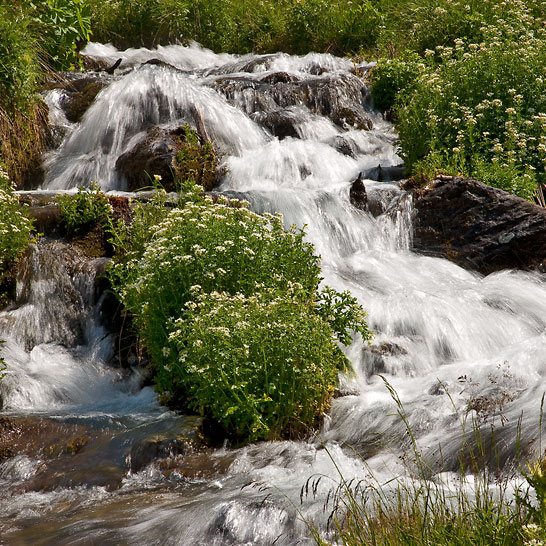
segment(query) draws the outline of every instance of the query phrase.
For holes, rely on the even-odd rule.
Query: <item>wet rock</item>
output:
[[[162,440],[144,440],[132,446],[130,456],[130,468],[132,472],[137,472],[143,469],[152,462],[158,459],[163,459],[180,455],[186,455],[191,449],[191,445],[187,440],[181,439],[164,439]]]
[[[155,461],[166,459],[172,459],[181,456],[183,457],[192,453],[204,446],[203,438],[199,430],[202,425],[202,419],[198,417],[187,417],[185,426],[186,430],[182,433],[175,435],[164,434],[151,438],[144,438],[132,444],[128,459],[128,463],[132,472],[137,472],[143,469],[151,463]]]
[[[368,200],[365,186],[362,180],[362,173],[360,173],[355,181],[352,182],[349,192],[350,203],[357,208],[361,210],[367,210],[367,204]]]
[[[276,110],[268,113],[263,112],[257,113],[252,116],[253,120],[265,127],[275,136],[282,140],[287,137],[298,138],[296,127],[301,120],[296,113],[290,110]]]
[[[105,86],[104,82],[95,81],[88,84],[80,91],[70,95],[66,101],[65,111],[67,119],[72,122],[79,122],[98,94]]]
[[[79,452],[88,442],[90,437],[85,428],[79,425],[64,424],[45,419],[10,417],[0,417],[0,462],[12,457],[23,454],[35,459],[43,458],[47,459],[58,458],[64,455],[73,455]]]
[[[349,157],[356,158],[360,151],[358,147],[354,141],[345,137],[342,135],[336,135],[331,141],[331,145],[340,153]]]
[[[363,81],[353,74],[332,74],[301,80],[292,80],[283,73],[273,74],[259,81],[248,78],[232,78],[218,79],[214,84],[215,89],[250,115],[260,111],[269,112],[296,106],[306,108],[312,113],[328,117],[341,128],[371,129],[372,123],[363,105],[369,93]]]
[[[299,78],[295,75],[284,72],[278,72],[270,74],[263,77],[260,81],[269,84],[273,85],[279,83],[287,83],[300,82]]]
[[[86,71],[101,71],[105,70],[108,66],[107,61],[101,59],[97,59],[89,56],[80,54],[80,58]]]
[[[134,191],[151,185],[153,175],[161,175],[161,183],[167,191],[175,190],[173,173],[177,175],[181,180],[186,180],[191,175],[195,182],[201,184],[208,191],[217,185],[218,181],[216,170],[216,159],[210,143],[205,143],[200,139],[194,142],[188,132],[189,126],[184,126],[174,129],[166,129],[158,127],[150,127],[145,136],[133,146],[133,148],[119,157],[116,163],[116,169],[121,177],[126,181],[129,191]]]
[[[106,87],[111,79],[102,74],[82,75],[78,73],[65,73],[65,79],[58,81],[50,81],[43,87],[46,89],[60,89],[63,93],[60,104],[68,120],[72,122],[79,122],[98,94],[102,89]]]
[[[405,176],[405,170],[403,165],[389,166],[383,166],[379,163],[377,167],[373,167],[363,171],[363,178],[377,181],[382,182],[401,181]]]
[[[444,257],[464,267],[485,274],[504,269],[518,269],[546,271],[546,210],[525,200],[471,179],[439,176],[423,189],[415,191],[414,248],[426,254]]]

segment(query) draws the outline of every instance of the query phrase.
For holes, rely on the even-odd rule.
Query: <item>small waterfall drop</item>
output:
[[[398,456],[409,448],[406,431],[383,377],[397,392],[418,445],[434,472],[456,471],[462,442],[461,417],[483,419],[477,401],[489,406],[488,425],[494,424],[501,461],[513,458],[517,433],[524,453],[539,455],[537,442],[540,401],[546,386],[546,284],[539,274],[505,271],[483,277],[441,259],[417,255],[411,251],[412,200],[396,183],[373,174],[398,166],[393,128],[370,108],[366,87],[354,73],[352,62],[329,55],[217,55],[196,45],[119,51],[110,46],[90,43],[84,53],[109,64],[122,57],[119,72],[112,76],[79,123],[70,123],[61,113],[62,96],[55,90],[47,95],[53,123],[61,124],[66,134],[59,148],[47,157],[45,189],[70,189],[96,181],[106,191],[126,190],[126,182],[115,167],[118,160],[151,126],[172,127],[194,122],[191,111],[196,108],[222,157],[220,191],[247,198],[256,212],[282,212],[287,225],[303,226],[322,258],[323,283],[352,292],[366,309],[375,338],[369,346],[358,339],[346,350],[356,373],[341,378],[340,390],[318,440],[267,444],[167,457],[171,468],[156,462],[131,470],[131,443],[158,441],[159,432],[179,425],[179,418],[158,404],[149,386],[141,391],[138,376],[108,366],[112,349],[108,334],[100,325],[93,297],[96,266],[50,244],[32,248],[19,283],[17,306],[0,314],[0,336],[9,339],[3,354],[11,371],[0,387],[6,410],[23,413],[38,412],[61,419],[88,423],[115,439],[101,444],[99,460],[114,473],[117,479],[99,483],[77,480],[42,493],[34,480],[41,462],[23,455],[0,464],[0,482],[5,479],[11,500],[0,508],[0,533],[18,543],[43,537],[61,545],[79,540],[107,544],[290,545],[310,543],[291,503],[297,504],[303,516],[327,523],[322,507],[341,470],[346,480],[374,475],[379,483],[405,471]],[[374,203],[375,213],[355,208],[349,201],[350,184],[362,172],[368,199]],[[327,476],[315,493],[300,504],[300,489],[314,474]],[[266,493],[248,482],[271,487]],[[31,539],[24,531],[34,527]]]

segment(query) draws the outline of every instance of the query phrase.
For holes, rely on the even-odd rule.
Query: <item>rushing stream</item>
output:
[[[0,338],[8,340],[2,352],[10,371],[0,386],[4,415],[31,420],[41,433],[54,439],[71,438],[69,451],[51,462],[18,453],[0,465],[0,544],[201,545],[283,545],[310,544],[301,516],[325,524],[331,509],[323,509],[329,492],[339,479],[336,465],[347,479],[373,477],[380,483],[408,472],[404,456],[412,446],[384,379],[395,389],[431,473],[455,472],[465,437],[462,422],[482,424],[486,441],[494,433],[497,448],[492,456],[503,466],[520,448],[527,457],[539,455],[539,419],[546,372],[546,285],[538,274],[506,271],[482,277],[442,259],[422,256],[411,251],[412,202],[396,183],[376,174],[398,165],[393,128],[372,107],[351,61],[314,53],[303,57],[217,55],[196,46],[120,51],[91,43],[84,53],[112,65],[119,56],[123,60],[115,75],[98,74],[106,85],[79,123],[70,123],[61,110],[62,90],[47,92],[51,118],[64,136],[58,149],[47,156],[45,190],[67,190],[96,180],[105,191],[125,191],[127,186],[115,163],[154,125],[168,128],[194,122],[193,111],[200,113],[207,131],[223,157],[221,191],[243,195],[257,212],[280,211],[288,224],[307,225],[307,236],[321,255],[324,281],[339,290],[349,289],[366,308],[375,337],[369,347],[358,340],[347,350],[356,374],[341,378],[340,391],[318,437],[305,442],[263,443],[236,450],[231,448],[183,453],[137,464],[140,446],[160,438],[191,437],[196,419],[177,415],[159,405],[151,387],[144,387],[139,371],[126,372],[114,366],[114,346],[102,316],[103,297],[97,289],[101,260],[89,261],[58,241],[42,241],[27,254],[25,273],[18,281],[17,306],[0,314]],[[375,216],[349,203],[349,185],[363,171],[368,198],[376,204]],[[280,113],[290,128],[290,135],[274,136],[270,115]],[[300,498],[300,490],[311,476],[325,476],[315,491]],[[303,95],[296,86],[305,83]]]

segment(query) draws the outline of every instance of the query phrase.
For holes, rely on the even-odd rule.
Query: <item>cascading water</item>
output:
[[[4,354],[10,373],[1,385],[5,413],[18,416],[38,413],[64,425],[84,426],[96,443],[74,455],[74,467],[64,472],[26,455],[16,455],[0,465],[0,535],[8,544],[77,544],[289,545],[309,543],[299,515],[325,523],[323,505],[338,476],[332,458],[346,479],[367,477],[372,471],[378,481],[406,472],[398,457],[409,447],[405,426],[381,377],[385,377],[398,394],[419,446],[433,473],[456,470],[463,437],[460,420],[471,403],[479,419],[479,400],[496,435],[499,459],[504,462],[514,455],[517,441],[528,454],[538,455],[539,413],[546,368],[546,285],[538,274],[504,271],[484,278],[443,260],[411,253],[412,200],[393,183],[370,179],[378,164],[386,171],[398,163],[392,127],[366,105],[366,93],[350,61],[316,53],[302,57],[216,55],[197,46],[118,51],[111,47],[90,43],[85,53],[109,64],[122,57],[119,75],[111,76],[79,124],[68,123],[61,110],[63,95],[56,90],[47,96],[53,122],[64,126],[65,136],[60,147],[47,158],[45,189],[70,189],[96,180],[104,190],[126,190],[126,182],[115,164],[151,126],[173,127],[193,122],[192,111],[199,110],[208,133],[223,156],[221,191],[245,195],[255,211],[282,211],[287,224],[307,225],[307,236],[321,255],[325,282],[340,290],[349,289],[366,308],[375,338],[369,347],[358,340],[347,350],[356,374],[341,378],[341,396],[335,399],[318,441],[261,444],[237,450],[223,449],[171,457],[171,469],[157,463],[135,465],[138,450],[130,447],[184,427],[186,420],[160,407],[149,387],[141,390],[138,375],[108,367],[112,349],[107,333],[100,325],[93,299],[94,267],[50,243],[30,250],[25,276],[19,280],[18,307],[0,314],[0,336],[9,338]],[[375,216],[349,204],[349,187],[360,171],[364,173],[367,193],[379,208]],[[312,475],[327,475],[313,495],[300,500],[300,489]],[[267,493],[255,484],[268,484]]]

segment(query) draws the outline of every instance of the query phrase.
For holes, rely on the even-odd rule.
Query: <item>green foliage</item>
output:
[[[196,287],[192,292],[193,299],[187,302],[184,316],[174,322],[169,339],[168,353],[174,349],[174,357],[158,371],[157,380],[162,390],[171,390],[174,386],[189,395],[189,407],[211,417],[237,437],[252,440],[293,436],[307,429],[329,406],[337,371],[345,365],[345,358],[332,339],[329,325],[311,310],[299,285],[290,283],[285,290],[257,287],[253,295],[206,292]]]
[[[331,0],[292,0],[255,2],[251,0],[235,0],[219,2],[212,0],[196,0],[192,2],[185,0],[120,0],[115,2],[100,0],[90,0],[92,12],[94,34],[97,39],[112,42],[121,47],[164,44],[177,40],[196,40],[203,45],[217,51],[225,51],[241,53],[256,51],[274,52],[280,50],[303,53],[313,50],[344,52],[357,50],[373,43],[379,32],[380,14],[369,0],[343,0],[339,2]]]
[[[197,187],[171,212],[162,205],[160,193],[156,203],[138,207],[132,224],[120,231],[114,230],[112,241],[119,254],[110,269],[112,284],[128,310],[135,314],[135,321],[151,357],[158,387],[164,398],[174,404],[187,406],[218,422],[239,440],[254,440],[295,434],[312,425],[329,403],[337,371],[347,363],[335,340],[336,332],[341,341],[349,342],[348,327],[369,336],[364,320],[364,312],[348,294],[338,294],[328,288],[319,296],[320,269],[311,244],[304,242],[304,232],[293,228],[286,231],[279,216],[253,214],[238,200],[200,198]]]
[[[26,215],[24,210],[19,203],[18,197],[15,193],[12,185],[3,169],[0,166],[0,281],[7,272],[9,268],[26,248],[31,240],[32,222]]]
[[[58,203],[61,213],[61,219],[66,228],[70,232],[75,232],[82,231],[91,227],[98,223],[105,225],[112,209],[106,196],[94,182],[90,188],[80,187],[75,194],[60,195],[58,198]]]
[[[512,12],[512,20],[503,20],[501,7],[493,24],[482,26],[483,41],[477,44],[456,38],[454,47],[439,46],[433,51],[426,51],[420,75],[399,94],[396,112],[402,157],[411,172],[428,172],[440,170],[473,177],[530,200],[538,182],[545,182],[546,148],[546,80],[543,73],[546,60],[546,32],[542,29],[528,31],[535,24],[527,10],[521,7],[519,12]]]
[[[47,60],[55,69],[66,70],[73,68],[77,65],[77,51],[86,44],[90,37],[91,33],[90,10],[87,0],[35,0],[28,2],[26,7],[27,13],[32,22],[35,35],[39,38],[41,46],[47,55]]]
[[[195,185],[201,185],[206,191],[210,191],[216,184],[217,174],[216,176],[217,161],[211,141],[201,144],[198,134],[188,125],[183,125],[180,129],[180,135],[172,137],[178,140],[179,150],[175,157],[175,165],[174,174],[176,179],[182,181],[190,186]]]
[[[33,98],[40,75],[37,53],[37,42],[30,29],[30,22],[21,8],[16,5],[9,5],[1,4],[0,9],[0,106],[9,110],[16,107],[25,109],[29,101]]]
[[[355,298],[351,295],[349,291],[339,292],[329,287],[325,287],[318,295],[318,301],[315,309],[317,313],[331,328],[340,342],[345,345],[350,345],[352,341],[351,331],[360,333],[364,340],[372,338],[372,334],[368,329],[365,321],[366,315],[364,311]]]
[[[357,50],[362,47],[372,45],[379,32],[380,15],[368,0],[355,1],[345,0],[334,2],[327,0],[302,0],[292,2],[288,8],[286,19],[286,43],[291,50],[302,54],[310,50],[323,51],[333,51],[339,53]]]
[[[374,101],[374,106],[380,110],[385,111],[393,107],[400,91],[404,90],[405,94],[409,93],[420,74],[424,71],[425,67],[420,56],[414,52],[408,51],[399,57],[392,59],[381,58],[372,72],[372,84],[371,89]]]

